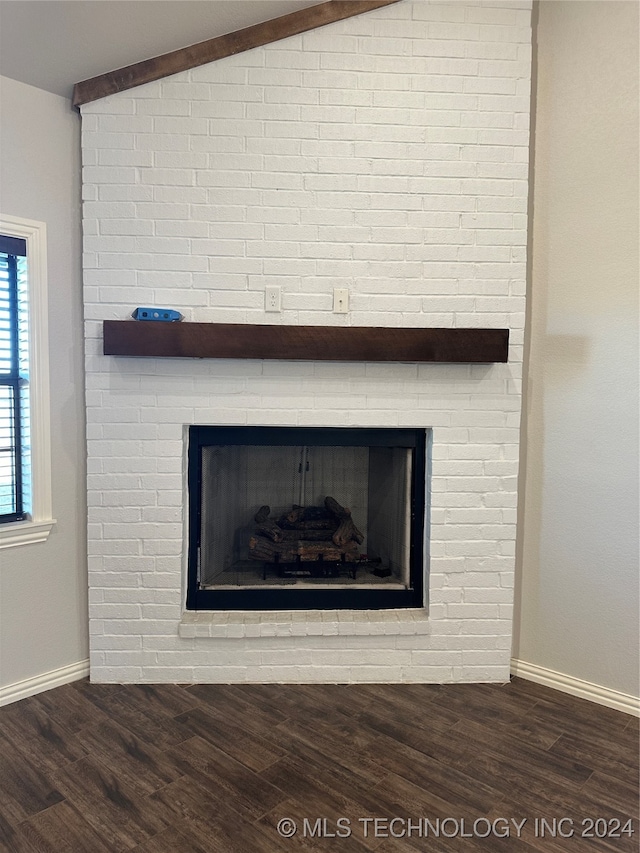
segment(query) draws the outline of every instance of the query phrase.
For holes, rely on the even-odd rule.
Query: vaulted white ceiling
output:
[[[322,0],[0,0],[0,74],[62,96],[70,97],[74,83],[211,38],[318,4]]]

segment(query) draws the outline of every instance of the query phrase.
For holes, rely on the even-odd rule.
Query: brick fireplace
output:
[[[83,105],[84,234],[91,674],[97,682],[378,681],[493,681],[508,678],[510,656],[524,308],[530,66],[530,3],[435,4],[403,0],[399,3]],[[387,609],[187,610],[187,477],[189,429],[195,425],[217,427],[423,429],[429,437],[428,504],[424,531],[424,595],[420,606]],[[510,329],[508,364],[496,364],[104,356],[103,320],[124,320],[139,305],[175,307],[191,322],[251,325]],[[271,284],[282,288],[282,313],[265,313],[265,288]],[[349,290],[349,313],[332,313],[334,287]]]
[[[186,606],[190,610],[381,610],[424,606],[424,566],[428,444],[426,430],[298,427],[194,427],[189,428],[187,513],[189,529]]]

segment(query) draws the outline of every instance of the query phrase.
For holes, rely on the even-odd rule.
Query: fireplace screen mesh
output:
[[[409,584],[412,454],[407,447],[219,444],[201,447],[199,578],[202,589],[274,586],[372,586],[389,585],[406,589]]]

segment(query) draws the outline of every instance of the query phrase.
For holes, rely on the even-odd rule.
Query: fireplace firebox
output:
[[[424,588],[428,433],[422,429],[190,426],[188,440],[188,477],[189,529],[187,610],[379,609],[424,606]]]

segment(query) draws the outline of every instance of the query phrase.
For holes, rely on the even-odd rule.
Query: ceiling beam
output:
[[[224,35],[113,71],[95,77],[75,84],[73,95],[74,107],[150,82],[233,55],[372,10],[399,2],[399,0],[329,0],[321,4],[304,9],[231,33]]]

